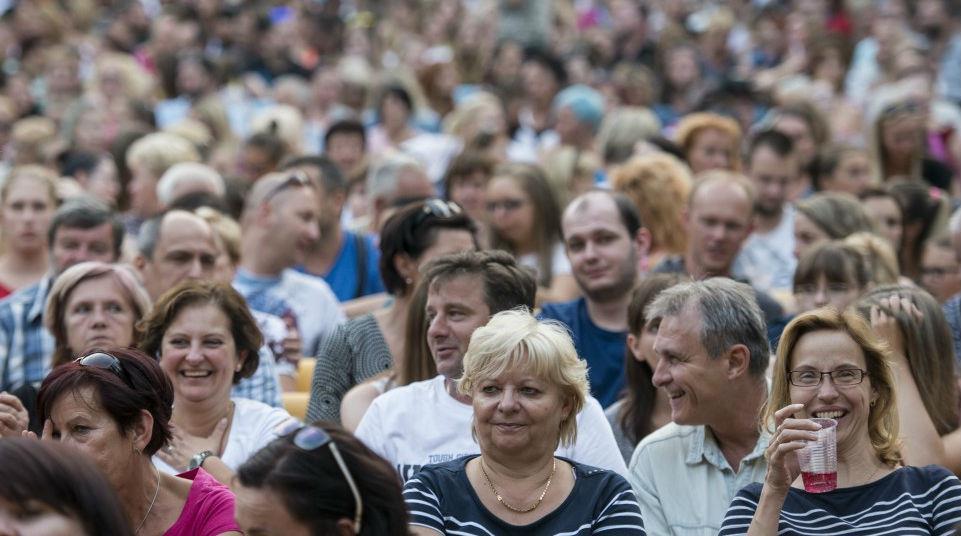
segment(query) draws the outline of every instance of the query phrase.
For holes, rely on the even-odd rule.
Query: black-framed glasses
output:
[[[362,521],[363,506],[361,494],[336,444],[328,433],[322,428],[311,425],[303,425],[296,422],[292,422],[281,426],[278,430],[279,435],[286,437],[290,436],[294,445],[304,451],[312,451],[327,445],[331,452],[353,496],[355,503],[355,512],[353,524],[354,533],[359,535]]]
[[[134,388],[129,376],[123,368],[118,358],[110,354],[100,352],[96,352],[91,354],[77,358],[75,362],[82,366],[88,366],[108,370],[118,377],[129,387]]]
[[[844,387],[849,387],[861,384],[868,371],[856,368],[844,368],[827,372],[823,372],[815,370],[795,370],[789,372],[789,380],[791,384],[797,387],[808,388],[815,388],[821,385],[824,376],[829,375],[835,386]]]
[[[263,203],[267,203],[282,191],[288,188],[295,187],[313,187],[311,180],[301,171],[293,171],[285,180],[278,184],[265,195]]]

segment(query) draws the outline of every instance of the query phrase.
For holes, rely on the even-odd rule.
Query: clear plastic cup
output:
[[[821,429],[817,431],[817,441],[807,441],[807,445],[798,451],[798,457],[804,489],[809,492],[816,493],[821,493],[834,490],[837,486],[836,421],[832,419],[815,418],[810,420],[821,425]]]

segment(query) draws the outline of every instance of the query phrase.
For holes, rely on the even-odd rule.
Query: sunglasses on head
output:
[[[355,504],[355,512],[353,524],[353,532],[359,535],[361,526],[363,508],[361,494],[336,444],[328,433],[320,427],[292,422],[282,426],[277,430],[280,436],[290,438],[293,444],[300,449],[306,451],[312,451],[324,446],[328,446],[353,496]]]
[[[432,216],[439,219],[448,219],[462,214],[462,209],[456,203],[436,198],[424,201],[423,207],[418,213],[415,222],[415,226],[418,226],[425,221],[428,217]]]
[[[82,366],[86,366],[108,370],[118,377],[129,387],[134,388],[129,376],[123,368],[118,358],[109,354],[101,352],[97,352],[77,358],[75,362]]]
[[[288,188],[295,187],[312,187],[313,185],[308,177],[302,171],[295,171],[283,181],[278,184],[265,195],[264,199],[264,203],[268,202],[278,195],[279,193]]]

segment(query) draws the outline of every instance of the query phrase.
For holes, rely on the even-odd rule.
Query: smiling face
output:
[[[134,306],[130,301],[127,292],[114,276],[105,275],[96,278],[83,281],[74,288],[67,298],[64,310],[63,323],[67,338],[67,346],[74,355],[83,355],[94,348],[129,347],[133,341],[134,325],[137,319]]]
[[[647,245],[646,239],[631,237],[620,216],[613,200],[606,194],[586,196],[572,204],[563,216],[562,229],[567,253],[575,279],[584,294],[597,301],[606,301],[615,296],[619,297],[627,294],[637,279],[639,254]]]
[[[426,312],[428,323],[427,337],[428,345],[437,368],[438,374],[452,379],[460,376],[463,370],[463,357],[467,350],[471,336],[477,328],[486,325],[491,315],[490,310],[485,300],[485,284],[479,276],[465,275],[430,285],[426,306]]]
[[[229,319],[219,307],[211,303],[188,306],[177,315],[165,331],[161,344],[160,366],[171,380],[177,401],[202,402],[212,397],[222,400],[226,404],[229,399],[235,373],[240,369],[243,361],[236,349]]]
[[[684,425],[712,424],[717,409],[730,394],[730,383],[725,373],[726,358],[711,358],[700,342],[701,314],[697,307],[688,305],[678,315],[664,317],[660,323],[654,344],[657,361],[652,380],[654,386],[664,390],[670,399],[671,417],[673,422]]]
[[[692,199],[687,213],[686,222],[689,240],[688,246],[687,271],[698,278],[707,275],[727,275],[735,258],[751,231],[752,202],[745,191],[738,185],[715,181],[701,186]]]
[[[870,405],[877,397],[877,392],[872,388],[870,377],[865,375],[861,384],[849,386],[838,386],[829,376],[823,376],[820,385],[815,388],[790,386],[791,403],[804,404],[804,408],[795,416],[799,418],[831,418],[838,421],[837,433],[838,451],[848,450],[861,442],[869,442],[868,423],[871,409]],[[797,342],[790,357],[790,371],[828,372],[844,369],[868,370],[865,355],[856,342],[846,332],[821,330],[804,334]]]
[[[560,435],[560,426],[570,413],[572,406],[558,387],[525,371],[514,368],[506,371],[496,378],[489,378],[478,381],[471,394],[474,411],[474,427],[482,452],[493,450],[503,453],[551,452],[556,449]]]

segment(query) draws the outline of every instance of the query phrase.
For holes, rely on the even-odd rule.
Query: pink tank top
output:
[[[165,536],[213,536],[232,531],[241,531],[234,518],[235,498],[230,490],[202,469],[200,468],[176,475],[193,481],[188,497],[180,516],[174,524],[165,532]]]

